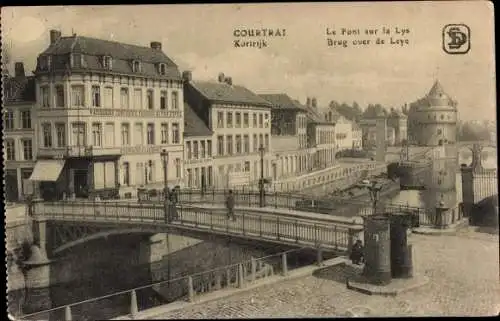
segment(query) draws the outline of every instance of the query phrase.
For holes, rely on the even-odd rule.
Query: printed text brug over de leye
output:
[[[403,27],[385,27],[379,28],[344,28],[346,27],[336,28],[326,27],[327,45],[330,47],[342,47],[346,48],[349,44],[353,46],[382,45],[397,45],[402,47],[409,45],[409,40],[407,37],[411,34],[409,28]]]
[[[233,41],[233,46],[237,48],[246,48],[251,47],[260,49],[265,48],[269,46],[269,40],[272,38],[283,38],[287,36],[286,29],[282,28],[239,28],[233,30],[233,35],[235,38]]]

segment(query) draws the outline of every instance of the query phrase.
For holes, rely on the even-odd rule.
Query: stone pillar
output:
[[[7,274],[7,282],[8,300],[7,298],[8,306],[8,313],[12,315],[17,316],[22,314],[22,310],[21,308],[24,303],[24,298],[23,298],[26,287],[26,284],[24,275],[14,260],[8,261]]]
[[[48,259],[44,248],[41,248],[36,245],[32,245],[30,249],[31,253],[30,257],[27,261],[23,262],[26,268],[25,278],[26,290],[25,303],[23,309],[23,313],[33,313],[39,311],[47,310],[51,308],[50,288],[50,262]]]
[[[363,273],[366,276],[370,283],[381,285],[388,284],[391,282],[391,252],[390,229],[390,223],[389,218],[385,215],[371,215],[371,216],[364,217],[365,248],[364,246],[365,265]]]
[[[472,208],[474,203],[474,195],[473,172],[473,168],[469,167],[464,164],[463,163],[461,167],[462,191],[463,213],[465,217],[470,217]]]
[[[45,253],[46,253],[47,237],[47,225],[45,220],[33,220],[32,227],[33,239],[33,243],[38,245],[39,248]]]

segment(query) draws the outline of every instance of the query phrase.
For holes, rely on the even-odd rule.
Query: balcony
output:
[[[43,108],[38,110],[38,117],[75,117],[80,116],[115,117],[128,118],[132,117],[143,118],[182,118],[182,110],[153,110],[123,109],[101,108],[94,108],[75,107],[73,108]]]
[[[206,163],[214,161],[213,160],[213,158],[211,157],[207,158],[191,159],[186,159],[185,162],[186,165],[206,164]]]

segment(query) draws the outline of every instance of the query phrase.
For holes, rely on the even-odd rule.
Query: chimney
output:
[[[151,49],[157,50],[161,50],[162,49],[162,45],[161,42],[154,41],[153,40],[150,44]]]
[[[221,83],[223,83],[225,81],[225,77],[224,73],[220,72],[222,73],[219,73],[218,77],[218,81]]]
[[[61,37],[61,32],[57,30],[50,30],[50,44],[53,44],[57,42]]]
[[[183,71],[182,76],[182,77],[185,83],[186,82],[190,82],[192,79],[192,72],[190,71]]]
[[[307,97],[306,104],[307,107],[311,107],[311,101],[310,97]]]
[[[21,62],[16,62],[15,65],[15,76],[16,78],[21,77],[25,77],[25,75],[24,64]]]
[[[232,86],[232,77],[227,77],[226,76],[225,81],[228,85]]]
[[[317,100],[316,98],[312,98],[311,103],[312,107],[316,109],[317,107]]]

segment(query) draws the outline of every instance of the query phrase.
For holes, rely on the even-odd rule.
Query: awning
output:
[[[57,181],[58,178],[64,166],[65,162],[64,160],[38,160],[35,165],[32,175],[29,179],[33,181]]]

